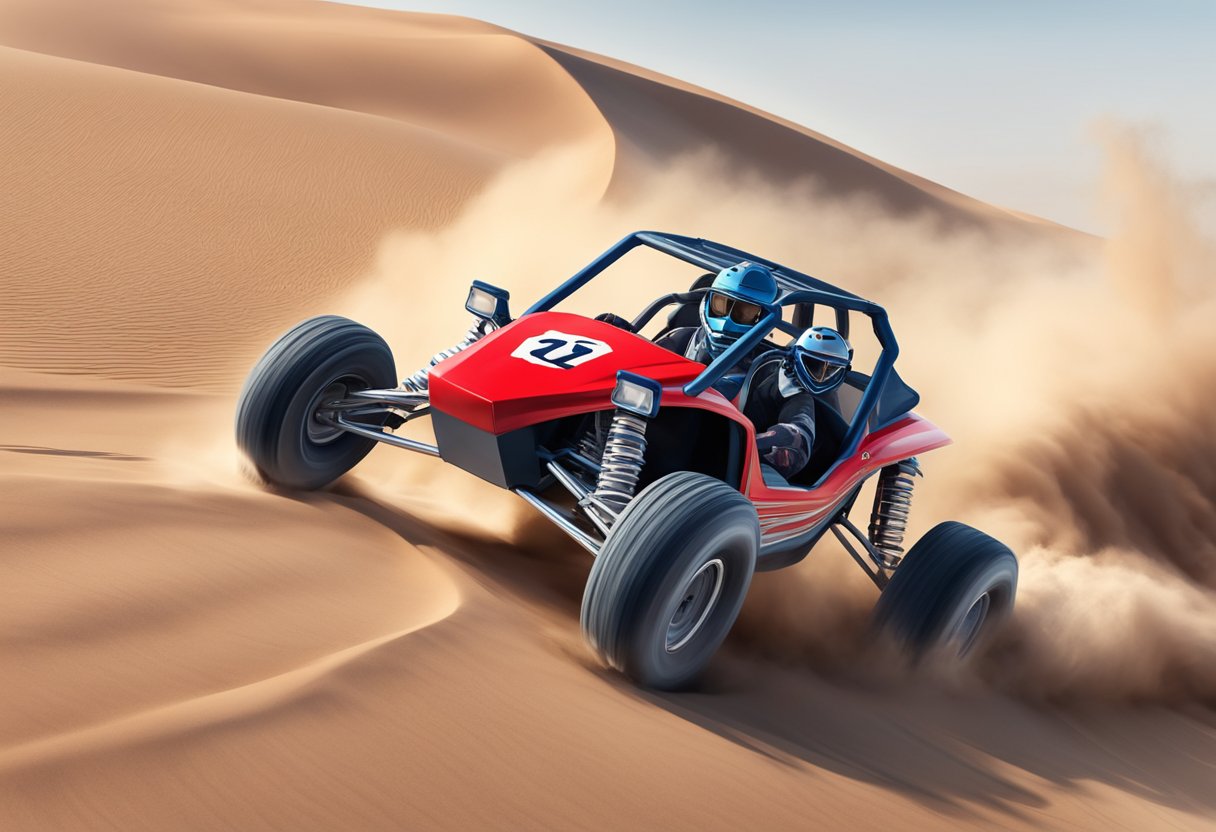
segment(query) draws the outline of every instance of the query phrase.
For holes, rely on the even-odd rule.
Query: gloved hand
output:
[[[788,478],[799,472],[806,464],[809,458],[809,450],[804,434],[791,424],[781,423],[766,431],[757,435],[756,442],[761,459],[772,466],[784,477]]]

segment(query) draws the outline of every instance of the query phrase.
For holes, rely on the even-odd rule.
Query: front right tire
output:
[[[951,659],[966,659],[996,631],[1012,612],[1018,579],[1018,563],[1012,551],[1001,542],[970,526],[951,521],[935,526],[912,546],[879,598],[872,617],[876,628],[889,636],[915,661],[935,654]]]
[[[236,419],[236,442],[265,481],[288,489],[313,490],[331,483],[358,463],[377,443],[373,440],[344,431],[320,419],[324,402],[344,398],[353,390],[396,387],[397,381],[392,353],[382,338],[369,328],[340,316],[321,316],[304,321],[284,334],[270,347],[250,372],[239,398]]]

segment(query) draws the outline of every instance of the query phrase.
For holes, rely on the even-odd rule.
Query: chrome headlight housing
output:
[[[481,281],[473,280],[466,302],[466,309],[477,318],[487,321],[498,327],[504,326],[511,321],[509,310],[509,291],[502,289]]]
[[[623,370],[618,372],[616,385],[611,395],[613,406],[648,419],[657,415],[660,405],[662,387],[656,380]]]

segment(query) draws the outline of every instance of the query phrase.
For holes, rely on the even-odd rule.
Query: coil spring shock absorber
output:
[[[578,440],[576,449],[579,454],[597,463],[602,461],[607,432],[605,422],[611,420],[611,415],[604,411],[597,411],[591,415],[591,423]]]
[[[879,476],[869,530],[869,538],[874,547],[880,552],[887,567],[892,568],[898,565],[904,554],[902,545],[907,529],[907,524],[916,477],[923,476],[918,462],[914,457],[882,468]]]
[[[589,512],[593,512],[604,526],[610,526],[634,495],[645,459],[647,421],[643,418],[619,408],[614,413],[604,446],[600,471],[595,489],[582,501]]]
[[[486,334],[488,327],[485,321],[477,319],[461,341],[447,349],[435,354],[430,360],[428,364],[401,382],[401,388],[407,392],[416,393],[426,393],[429,388],[429,371],[440,362],[466,349]]]

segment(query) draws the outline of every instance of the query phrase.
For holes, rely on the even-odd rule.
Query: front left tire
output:
[[[603,661],[644,687],[667,690],[685,688],[700,674],[723,641],[739,613],[752,578],[760,541],[759,525],[755,508],[742,494],[720,481],[701,474],[678,472],[658,479],[634,498],[617,519],[594,562],[584,593],[581,615],[582,632]]]

